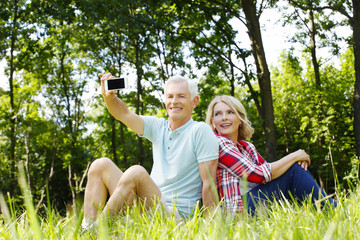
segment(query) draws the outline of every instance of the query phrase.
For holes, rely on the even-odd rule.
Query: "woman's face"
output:
[[[219,135],[224,136],[230,138],[235,144],[237,141],[238,135],[238,131],[239,127],[242,123],[242,122],[236,114],[235,111],[230,108],[227,104],[223,102],[218,102],[214,107],[214,113],[212,117],[212,123],[214,127],[217,131]]]

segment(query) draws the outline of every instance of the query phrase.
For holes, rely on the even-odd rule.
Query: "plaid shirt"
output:
[[[254,145],[245,141],[240,141],[235,145],[229,138],[220,136],[216,132],[219,144],[219,161],[217,171],[217,187],[220,198],[224,201],[226,209],[234,212],[243,211],[243,206],[241,188],[247,186],[247,190],[250,190],[252,183],[263,183],[271,181],[271,165],[264,160],[257,151]]]

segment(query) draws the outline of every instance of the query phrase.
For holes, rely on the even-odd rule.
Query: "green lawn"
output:
[[[114,218],[101,221],[98,227],[90,231],[81,231],[82,212],[64,217],[53,210],[47,209],[45,215],[35,214],[33,207],[28,197],[24,197],[25,201],[23,214],[15,216],[10,205],[5,208],[3,199],[1,202],[3,210],[0,219],[0,239],[182,239],[313,239],[360,239],[360,194],[358,189],[350,192],[339,194],[337,198],[338,205],[336,209],[321,210],[311,203],[296,204],[285,201],[273,204],[268,208],[251,217],[245,214],[233,215],[218,211],[211,217],[203,217],[201,213],[196,213],[192,220],[179,221],[173,216],[168,216],[158,211],[150,211],[145,214],[141,214],[139,208],[135,208],[124,215]],[[9,212],[3,211],[10,208]]]

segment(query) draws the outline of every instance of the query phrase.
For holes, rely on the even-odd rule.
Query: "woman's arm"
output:
[[[307,166],[310,165],[310,158],[308,154],[303,150],[298,150],[298,151],[291,153],[277,161],[270,163],[271,165],[271,169],[272,179],[275,179],[279,177],[285,173],[294,163],[299,162],[300,165],[306,170],[307,170]]]
[[[271,168],[270,164],[263,160],[256,150],[254,146],[250,143],[243,149],[248,153],[241,152],[233,142],[229,139],[225,137],[218,136],[219,148],[219,162],[218,167],[225,169],[230,172],[229,173],[238,178],[246,177],[248,181],[259,183],[263,183],[271,181]]]

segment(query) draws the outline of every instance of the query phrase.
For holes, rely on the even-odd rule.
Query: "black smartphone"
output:
[[[106,91],[111,90],[116,90],[129,88],[128,87],[127,79],[123,78],[112,78],[114,79],[109,79],[104,81]]]

